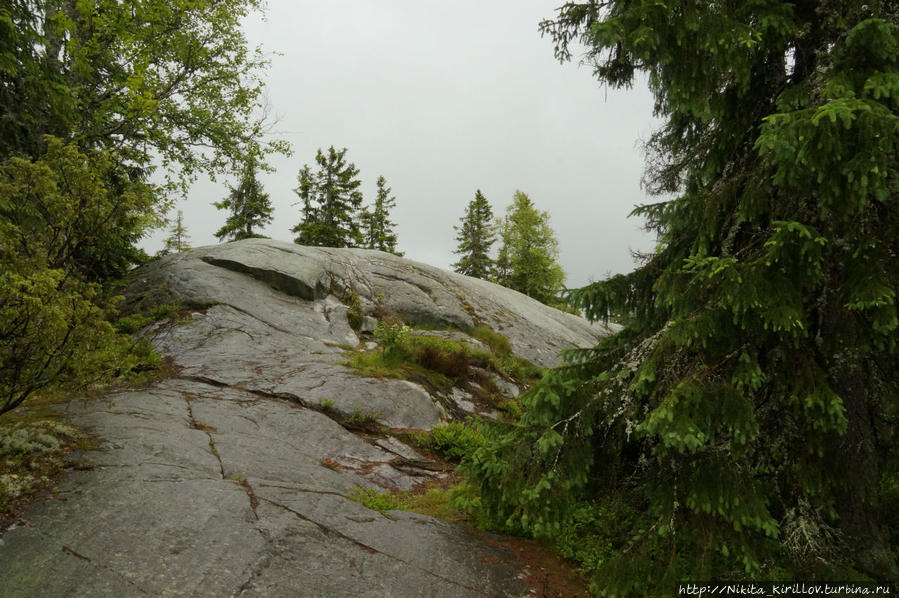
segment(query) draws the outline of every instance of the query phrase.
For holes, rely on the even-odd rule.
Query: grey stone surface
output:
[[[197,310],[176,322],[158,323],[143,331],[160,352],[172,358],[176,375],[147,389],[118,392],[101,399],[68,402],[64,417],[100,438],[102,447],[78,458],[92,462],[94,469],[69,473],[53,500],[33,502],[19,523],[0,536],[1,596],[36,596],[527,596],[514,555],[484,543],[457,526],[407,512],[377,513],[348,498],[358,488],[405,490],[446,475],[413,449],[393,437],[351,432],[350,419],[373,418],[390,428],[429,429],[455,412],[481,410],[460,388],[446,394],[410,381],[359,377],[345,363],[347,350],[366,344],[348,324],[348,304],[362,310],[364,329],[373,329],[376,319],[396,314],[410,321],[462,329],[428,333],[487,348],[463,332],[468,326],[487,325],[509,337],[515,353],[543,366],[556,365],[560,348],[594,344],[607,330],[540,304],[514,291],[379,252],[302,247],[268,240],[248,240],[167,256],[135,272],[125,305],[140,308],[176,300]],[[496,386],[507,396],[518,395],[517,386],[497,377]]]
[[[367,315],[393,313],[414,322],[465,328],[481,323],[508,336],[516,353],[546,368],[559,364],[559,350],[576,346],[591,346],[610,329],[546,306],[515,291],[488,282],[447,271],[382,252],[367,250],[308,247],[265,239],[249,239],[243,241],[196,249],[161,259],[135,273],[133,296],[146,296],[146,288],[154,288],[154,300],[181,299],[220,302],[288,332],[337,343],[354,342],[354,334],[346,322],[345,311],[326,304],[328,297],[347,297],[355,293]]]
[[[291,397],[308,406],[326,404],[344,417],[373,416],[389,427],[428,429],[449,415],[441,399],[420,385],[392,379],[359,378],[345,363],[347,350],[359,346],[370,347],[369,340],[361,340],[348,324],[346,303],[356,302],[364,312],[364,329],[375,327],[375,316],[398,315],[414,322],[461,328],[486,324],[508,337],[515,353],[545,367],[559,364],[559,351],[567,347],[592,345],[609,330],[542,304],[516,292],[491,283],[445,271],[378,251],[306,247],[263,239],[252,239],[170,255],[134,272],[126,305],[173,301],[212,306],[183,322],[158,324],[148,332],[159,351],[173,357],[185,376],[272,395]],[[418,331],[422,334],[458,340],[480,350],[488,347],[459,330]],[[517,387],[500,379],[496,386],[504,396],[517,396]]]
[[[81,456],[94,462],[93,470],[70,473],[54,499],[33,503],[19,524],[0,537],[0,562],[4,563],[0,595],[30,597],[85,596],[523,596],[528,592],[518,578],[521,568],[509,554],[481,542],[460,528],[427,517],[400,512],[376,513],[347,498],[355,487],[372,486],[374,479],[389,487],[410,488],[422,479],[392,465],[417,454],[397,440],[377,439],[390,451],[360,439],[325,415],[291,402],[189,380],[170,380],[148,389],[115,394],[107,400],[70,403],[64,415],[102,439],[102,448]],[[344,461],[358,468],[355,472],[333,465]]]

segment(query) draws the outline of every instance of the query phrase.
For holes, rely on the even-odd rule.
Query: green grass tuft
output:
[[[471,329],[467,331],[468,335],[487,344],[496,356],[503,357],[510,355],[512,352],[512,346],[508,338],[501,334],[492,330],[488,327],[482,325]]]

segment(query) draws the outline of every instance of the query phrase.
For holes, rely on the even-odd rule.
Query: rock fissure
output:
[[[375,276],[389,282],[396,282],[410,284],[421,291],[428,296],[432,303],[437,303],[433,295],[433,291],[426,285],[409,280],[396,275],[384,273],[376,273]]]
[[[218,305],[226,306],[259,322],[264,325],[284,334],[292,334],[290,331],[277,326],[266,320],[259,317],[244,309],[229,303],[222,303]]]
[[[153,594],[145,590],[121,573],[107,566],[95,562],[90,558],[77,552],[73,549],[65,545],[61,545],[61,550],[73,556],[90,564],[92,567],[106,571],[116,576],[128,584],[129,586],[143,595],[152,596]]]
[[[256,496],[252,486],[245,480],[238,480],[234,482],[243,489],[248,496],[251,509],[256,520],[259,520],[257,509],[259,502],[258,498]]]
[[[227,388],[233,390],[237,390],[266,399],[284,400],[324,415],[368,444],[396,455],[401,458],[388,461],[362,461],[367,466],[375,466],[385,464],[392,466],[396,463],[408,469],[431,469],[427,467],[419,467],[411,462],[404,462],[401,455],[369,441],[365,435],[332,412],[317,405],[311,406],[294,394],[288,393],[276,393],[254,389],[240,388],[203,376],[181,376],[179,379],[206,384],[219,388]],[[210,433],[210,447],[215,451],[214,440]],[[202,426],[191,419],[193,427]],[[302,450],[296,447],[291,447],[300,453],[305,454]],[[356,470],[352,466],[347,469]],[[326,383],[324,380],[320,386]],[[214,453],[218,458],[218,452]],[[419,472],[414,475],[421,475]],[[291,443],[286,443],[289,447]]]
[[[475,588],[460,583],[453,579],[442,576],[434,572],[402,559],[392,554],[383,551],[368,545],[338,530],[334,529],[306,516],[299,512],[273,500],[261,496],[260,499],[272,505],[291,513],[300,519],[316,526],[324,533],[341,539],[351,543],[372,554],[378,554],[384,557],[398,562],[408,567],[413,568],[429,576],[450,584],[473,592],[480,595],[487,595],[487,594]],[[390,519],[385,514],[381,513],[385,518]]]
[[[97,569],[105,571],[112,574],[126,583],[132,588],[143,595],[150,596],[154,594],[145,590],[120,572],[104,564],[95,562],[93,559],[77,551],[69,546],[60,543],[52,536],[43,532],[38,532],[43,536],[59,547],[61,551],[70,555],[88,564]]]
[[[287,490],[295,492],[314,494],[328,496],[335,496],[341,498],[347,498],[344,493],[334,491],[318,490],[293,486],[287,486],[268,483],[260,483],[259,488],[269,488]]]
[[[207,435],[210,452],[217,459],[219,467],[221,479],[226,479],[224,464],[216,448],[214,437],[210,431],[209,426],[200,423],[195,419],[191,403],[191,398],[185,396],[185,401],[189,416],[190,428],[202,431]]]
[[[246,579],[238,589],[234,596],[238,597],[244,595],[250,588],[254,580],[260,577],[264,571],[268,568],[272,560],[272,553],[267,551],[254,562]],[[267,542],[271,541],[263,531],[257,528],[257,530]]]

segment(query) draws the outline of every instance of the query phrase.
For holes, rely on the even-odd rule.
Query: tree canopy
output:
[[[629,1],[565,3],[541,29],[555,41],[557,58],[568,61],[575,43],[585,44],[597,78],[613,86],[631,86],[639,72],[646,73],[663,125],[648,143],[647,189],[674,197],[635,210],[658,235],[658,245],[637,270],[572,292],[569,299],[595,320],[626,314],[626,328],[592,349],[567,354],[568,365],[549,373],[540,387],[525,397],[526,412],[517,428],[498,428],[467,466],[479,486],[482,516],[500,526],[552,537],[574,517],[606,518],[614,497],[623,497],[634,528],[621,548],[594,563],[596,591],[613,595],[671,594],[676,579],[796,577],[841,579],[861,573],[880,580],[899,576],[887,526],[899,524],[896,425],[899,414],[899,362],[896,349],[899,230],[899,17],[893,2],[633,2]]]
[[[131,341],[117,336],[107,319],[112,304],[98,283],[88,280],[79,261],[86,253],[86,246],[98,252],[103,249],[93,244],[98,231],[116,222],[116,213],[143,212],[153,201],[147,186],[131,184],[124,193],[109,185],[117,165],[103,152],[94,154],[90,159],[72,146],[51,138],[44,158],[34,161],[13,157],[0,170],[0,340],[0,413],[13,409],[35,392],[50,385],[61,387],[98,380],[122,367],[128,361],[125,352]]]
[[[16,405],[40,388],[66,382],[87,381],[122,360],[121,348],[106,321],[114,306],[108,285],[146,257],[135,244],[150,228],[161,225],[172,192],[185,187],[200,172],[213,176],[234,171],[249,158],[262,159],[268,152],[288,150],[282,142],[263,142],[260,72],[267,62],[248,47],[240,27],[242,19],[262,6],[261,0],[174,2],[167,0],[135,0],[125,3],[114,0],[11,0],[0,7],[0,231],[0,255],[5,277],[0,304],[0,338],[4,338],[0,384],[7,405]],[[159,171],[164,184],[149,184],[152,172]]]
[[[263,237],[257,230],[269,224],[273,219],[273,208],[268,194],[264,192],[263,188],[257,177],[257,167],[255,161],[251,160],[245,166],[237,187],[230,187],[229,196],[219,202],[212,204],[219,209],[230,210],[230,214],[225,223],[215,234],[219,241],[226,239],[235,240]]]
[[[523,293],[544,303],[552,303],[562,290],[565,274],[558,262],[558,244],[554,232],[550,226],[548,212],[537,210],[530,198],[524,192],[516,191],[512,203],[507,209],[506,215],[499,225],[499,231],[502,244],[496,262],[495,274],[496,282]]]
[[[114,0],[11,0],[0,12],[0,96],[5,112],[0,133],[1,155],[40,156],[46,148],[45,134],[78,143],[82,149],[102,148],[114,152],[121,163],[147,169],[154,153],[178,175],[189,178],[198,172],[219,173],[238,170],[245,156],[260,158],[266,152],[287,149],[281,141],[263,145],[260,140],[264,124],[260,119],[260,70],[266,66],[265,58],[248,47],[241,28],[242,19],[262,6],[261,0],[231,0],[188,2],[161,0],[136,0],[125,4]]]
[[[491,278],[494,270],[494,263],[491,257],[491,249],[496,239],[496,233],[493,220],[494,218],[490,203],[478,188],[473,199],[467,204],[464,215],[460,219],[460,224],[453,227],[456,232],[457,249],[453,252],[460,256],[458,261],[452,264],[454,271],[466,275],[487,280]]]
[[[359,188],[361,181],[358,177],[359,171],[353,163],[347,163],[345,156],[347,148],[336,150],[332,145],[326,154],[320,149],[316,153],[317,172],[313,173],[307,164],[301,168],[298,175],[299,184],[295,191],[300,200],[302,219],[291,231],[297,233],[295,240],[297,244],[331,247],[359,247],[363,241],[359,218],[363,197]]]

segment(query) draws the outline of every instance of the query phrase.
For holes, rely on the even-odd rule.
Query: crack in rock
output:
[[[256,520],[259,521],[259,516],[257,510],[259,500],[249,482],[245,480],[236,480],[234,483],[243,489],[248,496],[251,509]]]
[[[46,538],[48,541],[58,545],[61,551],[70,555],[89,564],[94,568],[108,572],[130,585],[142,595],[151,596],[154,594],[145,590],[132,580],[128,579],[125,575],[104,564],[96,562],[89,557],[78,552],[72,548],[57,541],[55,537],[37,528],[29,527],[40,535]]]
[[[293,514],[301,520],[311,523],[317,527],[327,535],[339,538],[349,542],[367,552],[371,554],[378,554],[386,558],[393,560],[420,571],[425,574],[450,584],[473,592],[477,594],[486,596],[487,594],[475,588],[469,586],[465,586],[454,580],[437,574],[420,566],[404,560],[394,555],[389,554],[368,545],[344,533],[329,527],[304,515],[293,509],[270,499],[263,497],[259,497],[264,501],[274,506],[285,510]]]
[[[185,395],[184,399],[187,406],[190,424],[190,428],[202,431],[207,435],[211,454],[215,456],[218,461],[220,468],[220,473],[221,479],[225,479],[225,472],[222,460],[216,448],[214,438],[208,427],[200,423],[195,419],[192,408],[190,398]]]
[[[140,593],[147,596],[152,596],[153,594],[145,590],[122,574],[108,566],[96,563],[90,558],[77,552],[73,549],[65,545],[60,545],[62,551],[88,563],[94,568],[103,570],[113,574],[117,577],[124,581]]]

